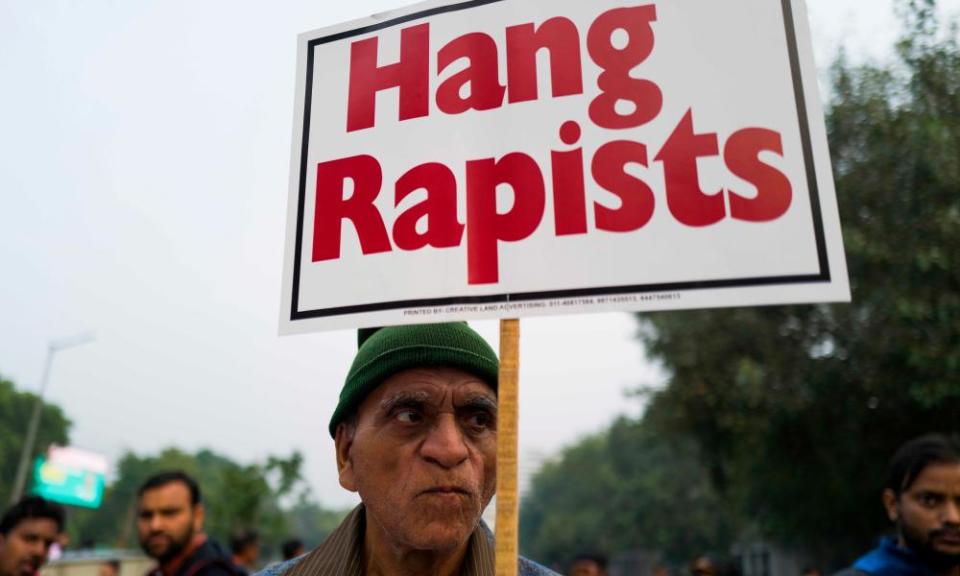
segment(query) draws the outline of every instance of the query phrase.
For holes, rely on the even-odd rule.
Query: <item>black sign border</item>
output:
[[[831,280],[809,124],[809,120],[801,71],[795,24],[790,0],[781,0],[785,30],[802,144],[820,270],[818,274],[745,278],[574,289],[506,294],[403,300],[309,310],[299,310],[300,275],[311,111],[315,46],[385,29],[412,21],[440,14],[460,11],[507,0],[472,0],[465,2],[437,7],[367,26],[311,40],[307,45],[307,61],[301,153],[297,223],[290,317],[291,321],[391,310],[445,306],[459,304],[478,304],[543,300],[589,296],[670,292],[741,287],[827,283]]]

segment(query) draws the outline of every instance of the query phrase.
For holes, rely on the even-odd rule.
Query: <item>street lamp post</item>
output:
[[[95,337],[93,333],[84,333],[74,337],[51,341],[48,346],[45,364],[40,387],[32,412],[18,466],[17,473],[11,497],[10,503],[13,504],[20,500],[24,491],[31,455],[33,451],[39,427],[43,404],[44,395],[49,381],[50,373],[54,357],[58,351],[77,346],[93,341]]]

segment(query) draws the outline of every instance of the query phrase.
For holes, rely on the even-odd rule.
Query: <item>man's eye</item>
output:
[[[410,409],[405,409],[397,411],[395,415],[397,420],[405,424],[415,424],[422,421],[422,416],[418,411]]]
[[[494,421],[493,416],[485,412],[477,412],[469,415],[467,418],[467,424],[472,427],[478,429],[488,429],[494,427]]]
[[[921,503],[925,506],[930,507],[934,507],[940,503],[940,499],[938,496],[930,494],[926,494],[921,497]]]

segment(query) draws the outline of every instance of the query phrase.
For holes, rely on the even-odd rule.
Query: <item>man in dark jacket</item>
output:
[[[36,496],[27,496],[7,510],[0,519],[0,576],[35,576],[48,558],[51,547],[63,531],[65,518],[64,509],[59,505]]]
[[[913,440],[900,447],[891,461],[886,486],[882,497],[889,519],[896,524],[897,536],[882,540],[879,546],[858,559],[853,565],[836,576],[960,576],[960,438],[937,435],[928,435]]]
[[[204,510],[198,485],[192,478],[180,471],[169,471],[152,476],[141,487],[138,493],[139,498],[137,524],[140,543],[146,554],[158,561],[158,566],[149,572],[149,576],[236,576],[237,572],[226,552],[203,532]]]
[[[232,562],[241,576],[247,576],[255,571],[255,567],[259,559],[260,541],[259,534],[254,530],[243,530],[237,532],[231,537],[230,546],[232,554]]]

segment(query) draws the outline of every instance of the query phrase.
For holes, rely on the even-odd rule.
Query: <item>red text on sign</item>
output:
[[[460,246],[466,230],[468,284],[496,283],[499,279],[498,253],[500,244],[525,240],[541,226],[545,211],[547,188],[543,170],[531,156],[516,151],[499,158],[486,158],[466,161],[466,224],[457,221],[457,181],[451,169],[440,163],[423,163],[405,172],[394,184],[394,206],[398,206],[412,191],[426,190],[426,199],[398,214],[392,228],[392,239],[380,210],[374,203],[381,192],[383,174],[380,163],[369,154],[320,163],[318,170],[313,252],[313,262],[340,258],[343,223],[349,220],[357,234],[363,255],[390,251],[394,245],[400,250],[417,250],[425,247],[444,248]],[[701,188],[697,159],[720,156],[717,133],[696,134],[691,113],[686,114],[655,158],[664,168],[667,204],[671,215],[679,222],[690,226],[706,226],[727,218],[757,223],[780,217],[790,205],[792,193],[789,182],[782,173],[759,158],[765,152],[783,155],[778,133],[751,127],[730,135],[724,147],[722,159],[732,172],[757,189],[751,198],[735,190],[704,193]],[[607,232],[626,233],[642,229],[654,215],[656,199],[650,184],[625,171],[630,164],[649,167],[648,149],[643,143],[617,139],[598,148],[590,164],[590,173],[596,185],[620,201],[616,209],[594,201],[592,206],[594,228]],[[585,168],[581,148],[551,152],[554,235],[560,236],[588,233]],[[507,212],[497,204],[496,190],[502,184],[512,189],[513,205]],[[575,123],[566,123],[567,132],[580,132]],[[425,231],[416,230],[419,220],[426,219]],[[348,180],[353,184],[353,193],[347,197]]]
[[[591,228],[604,233],[624,234],[643,229],[657,213],[658,197],[674,221],[689,227],[707,227],[726,220],[755,223],[776,220],[788,212],[794,198],[791,182],[768,158],[785,155],[780,132],[755,126],[733,131],[723,142],[717,133],[696,131],[693,109],[688,109],[654,155],[647,143],[618,137],[597,147],[587,159],[580,144],[582,126],[569,120],[560,124],[559,137],[564,146],[549,152],[549,166],[541,167],[531,154],[520,151],[463,161],[464,182],[459,183],[451,167],[437,161],[411,167],[392,182],[394,208],[417,191],[426,191],[424,200],[394,215],[383,212],[376,202],[383,192],[384,174],[379,159],[365,153],[317,164],[312,262],[340,259],[345,223],[354,230],[364,256],[398,250],[446,249],[466,245],[467,280],[472,286],[500,281],[500,253],[504,246],[527,239],[542,227],[550,198],[553,234],[559,237],[588,234]],[[549,54],[551,94],[554,98],[584,94],[580,31],[571,20],[557,16],[537,25],[531,22],[505,28],[506,85],[499,84],[499,47],[492,36],[478,32],[465,34],[446,43],[435,53],[438,75],[454,63],[465,60],[469,65],[440,82],[430,103],[430,24],[418,24],[400,30],[400,60],[385,64],[378,63],[378,36],[356,41],[351,46],[346,131],[351,132],[375,128],[377,93],[394,89],[398,100],[398,122],[425,117],[435,110],[448,115],[487,110],[539,99],[537,56],[542,49]],[[639,77],[638,68],[654,53],[656,8],[652,4],[606,10],[591,23],[585,37],[585,50],[600,72],[595,81],[600,93],[588,103],[587,117],[600,130],[623,130],[648,124],[662,113],[665,95],[654,81]],[[732,175],[749,185],[749,190],[703,190],[698,162],[718,157]],[[498,189],[509,188],[513,200],[502,207],[498,202]],[[651,176],[655,168],[663,169],[663,186],[659,193]],[[458,219],[458,200],[465,197],[464,222]],[[596,201],[588,200],[588,190],[602,190]],[[642,179],[631,166],[642,168]]]
[[[466,59],[470,66],[446,79],[437,88],[435,102],[437,109],[451,115],[473,110],[483,111],[501,107],[505,99],[511,104],[536,100],[539,96],[536,55],[541,50],[548,51],[553,98],[583,94],[583,80],[580,33],[570,19],[557,17],[536,26],[530,23],[507,27],[506,32],[507,85],[500,85],[497,42],[486,33],[470,33],[450,41],[437,52],[437,69],[440,74],[455,62]],[[602,128],[617,129],[639,126],[655,118],[662,107],[662,94],[655,82],[631,77],[630,71],[650,57],[654,47],[653,22],[657,19],[654,5],[614,9],[601,14],[591,25],[587,34],[587,48],[592,61],[603,70],[596,81],[601,92],[589,105],[590,120]],[[376,93],[395,88],[399,93],[399,121],[429,116],[430,110],[430,57],[429,22],[401,30],[399,62],[378,65],[379,37],[374,37],[355,42],[351,46],[347,132],[373,128],[376,121]],[[624,47],[618,48],[613,41],[614,31],[623,30],[628,36]],[[619,99],[629,102],[634,109],[626,114],[619,113],[615,105]],[[462,96],[465,87],[469,95]]]

